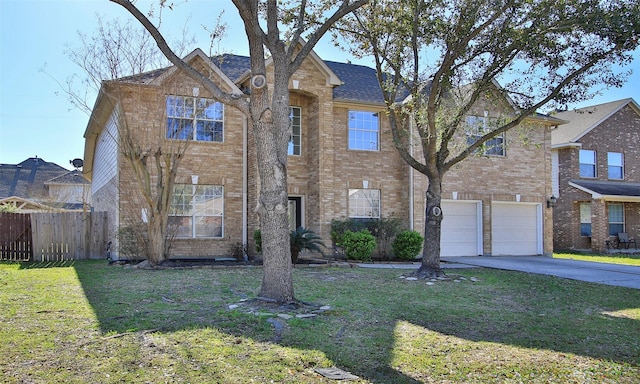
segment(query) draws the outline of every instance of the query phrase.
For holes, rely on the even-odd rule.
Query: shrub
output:
[[[292,263],[296,263],[300,252],[303,250],[317,251],[324,255],[323,248],[325,247],[321,237],[311,230],[303,227],[299,227],[294,231],[290,231],[290,246]],[[255,242],[256,252],[260,253],[262,250],[262,245],[261,230],[257,228],[254,232],[253,237]]]
[[[259,253],[263,252],[262,251],[261,244],[262,246],[261,231],[260,229],[256,229],[253,234],[253,238],[255,243],[256,252]]]
[[[383,259],[388,259],[389,257],[390,246],[393,240],[400,231],[402,226],[402,223],[400,219],[393,217],[384,218],[366,221],[365,223],[366,227],[376,238],[378,249],[378,256]]]
[[[405,260],[413,260],[420,252],[422,248],[423,237],[416,231],[407,230],[399,233],[396,237],[392,244],[392,248],[394,255],[398,258]]]
[[[357,260],[363,260],[367,261],[371,260],[371,255],[376,245],[376,239],[367,229],[356,232],[346,231],[342,237],[342,246],[344,247],[347,258]]]
[[[400,232],[402,223],[400,219],[393,217],[388,218],[376,219],[360,219],[332,220],[331,225],[331,239],[334,245],[344,249],[343,240],[343,236],[347,231],[356,232],[367,230],[375,237],[378,248],[379,256],[384,259],[388,258],[391,240]]]
[[[323,248],[325,247],[321,237],[311,230],[299,226],[295,231],[291,231],[290,236],[291,259],[294,265],[297,261],[299,254],[302,250],[317,251],[324,255]]]

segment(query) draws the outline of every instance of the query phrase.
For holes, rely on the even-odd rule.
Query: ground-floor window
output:
[[[590,237],[592,233],[591,228],[591,203],[580,203],[580,232],[581,236],[586,236]]]
[[[181,185],[174,186],[172,197],[169,224],[175,237],[184,238],[219,238],[223,237],[223,226],[224,200],[223,187],[214,185]]]
[[[349,218],[362,219],[380,219],[380,190],[376,189],[349,189]]]
[[[608,204],[609,230],[609,236],[617,236],[618,233],[625,232],[624,227],[624,205],[620,203],[616,203],[612,204]]]

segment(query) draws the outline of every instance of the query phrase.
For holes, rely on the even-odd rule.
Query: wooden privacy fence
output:
[[[4,232],[14,227],[13,222],[5,221],[0,221],[0,259],[9,260],[60,261],[64,260],[97,259],[105,258],[105,252],[107,233],[107,212],[71,212],[53,213],[46,212],[42,213],[14,214],[12,220],[30,221],[30,244],[26,242],[20,246],[30,250],[22,252],[22,258],[18,258],[18,253],[10,250],[11,247],[16,248],[10,241],[5,242]],[[16,235],[8,235],[7,240]],[[25,258],[25,253],[29,253],[29,257]]]
[[[0,212],[0,260],[23,261],[28,261],[32,259],[32,243],[30,215],[5,212]]]

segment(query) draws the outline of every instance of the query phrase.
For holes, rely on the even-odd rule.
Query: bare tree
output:
[[[66,55],[83,71],[68,78],[65,84],[60,84],[72,104],[94,118],[92,101],[98,94],[98,99],[110,105],[115,112],[116,131],[111,139],[116,143],[128,166],[120,171],[131,173],[139,198],[127,202],[128,209],[139,211],[131,217],[138,217],[145,224],[127,223],[128,228],[135,228],[136,247],[142,254],[135,256],[147,259],[151,264],[157,264],[168,256],[170,247],[168,228],[172,191],[181,161],[188,146],[188,140],[164,140],[161,127],[149,126],[158,120],[152,117],[139,120],[146,122],[144,126],[128,121],[120,103],[127,98],[127,106],[139,104],[140,95],[131,87],[128,92],[122,92],[143,73],[170,65],[146,30],[129,22],[122,23],[117,20],[105,21],[97,15],[97,27],[91,36],[78,32],[80,45],[76,47],[67,46]],[[183,33],[174,45],[181,54],[195,42],[184,29]],[[210,32],[212,42],[224,35],[225,24],[217,23]],[[156,21],[161,23],[161,16]],[[164,110],[160,105],[157,110]]]
[[[130,0],[111,0],[128,10],[150,33],[165,56],[179,69],[198,82],[222,103],[236,108],[244,114],[253,130],[257,152],[257,161],[260,184],[259,200],[257,210],[259,215],[263,241],[264,273],[260,295],[265,298],[279,302],[287,302],[295,299],[291,272],[292,268],[289,244],[287,185],[287,147],[289,139],[289,80],[321,38],[336,21],[364,4],[368,0],[345,0],[337,3],[332,1],[284,1],[232,0],[244,24],[249,47],[251,74],[251,89],[249,97],[225,93],[214,82],[182,60],[172,51],[164,37],[150,20]],[[273,80],[267,83],[267,65],[265,60],[268,52],[273,68]],[[298,44],[304,34],[307,41],[304,45]],[[281,32],[281,28],[285,28],[286,33]]]
[[[520,125],[542,107],[566,104],[588,99],[596,87],[619,86],[625,80],[625,74],[614,71],[614,65],[623,65],[631,61],[631,53],[637,46],[640,33],[640,9],[637,1],[568,0],[564,1],[538,0],[464,0],[442,1],[411,0],[401,1],[374,0],[341,24],[337,39],[345,38],[350,51],[357,56],[373,55],[380,85],[384,94],[395,145],[402,158],[413,168],[427,176],[424,246],[422,264],[418,272],[422,276],[440,275],[441,194],[443,177],[453,166],[475,154],[487,150],[501,134]],[[510,112],[477,130],[470,140],[467,117],[475,104],[484,100],[510,100],[514,103]],[[409,118],[417,135],[415,152],[410,139]]]

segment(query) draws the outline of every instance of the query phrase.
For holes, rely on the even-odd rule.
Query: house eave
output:
[[[596,200],[600,200],[612,202],[640,202],[640,195],[620,195],[602,194],[597,192],[592,189],[582,186],[576,183],[570,181],[568,184],[573,187],[586,193],[590,195],[592,199]]]

